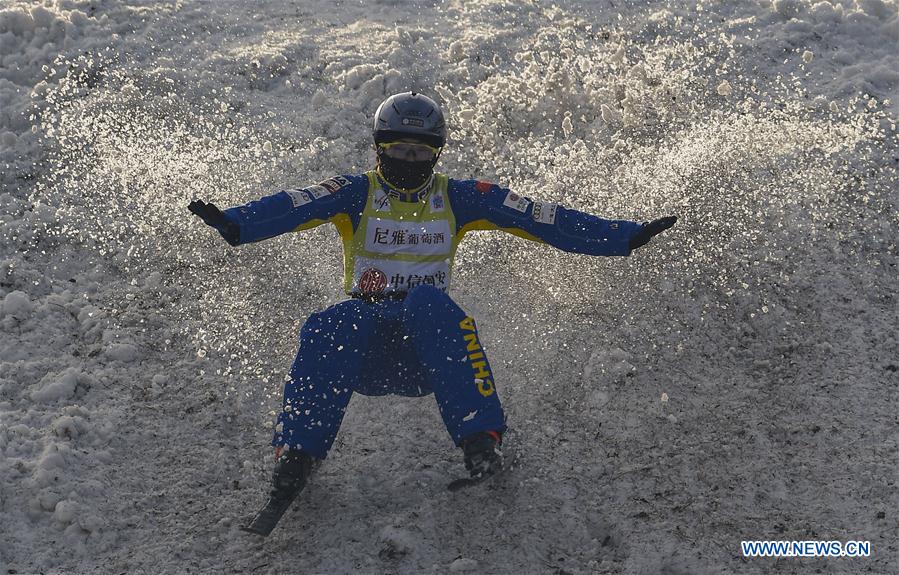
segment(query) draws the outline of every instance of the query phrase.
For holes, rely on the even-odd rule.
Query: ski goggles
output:
[[[423,143],[413,142],[394,142],[378,144],[379,148],[383,150],[386,155],[392,158],[402,160],[419,162],[433,160],[439,153],[441,149]]]

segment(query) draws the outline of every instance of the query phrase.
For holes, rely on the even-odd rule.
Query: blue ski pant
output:
[[[344,301],[310,316],[301,330],[299,349],[285,386],[282,410],[278,417],[273,445],[299,449],[317,458],[325,458],[337,434],[353,392],[365,395],[396,395],[418,397],[433,393],[447,429],[457,446],[465,436],[480,431],[505,431],[505,418],[495,387],[492,373],[474,322],[447,294],[431,286],[419,286],[410,291],[404,300],[383,300],[372,302],[355,299]]]

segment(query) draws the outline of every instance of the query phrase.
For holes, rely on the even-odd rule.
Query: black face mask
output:
[[[380,173],[388,183],[396,187],[408,190],[417,188],[425,184],[433,172],[437,159],[418,162],[413,162],[392,158],[382,153],[378,153]]]

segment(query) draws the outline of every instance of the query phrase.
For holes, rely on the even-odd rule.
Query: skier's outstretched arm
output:
[[[369,179],[364,176],[337,176],[319,184],[300,189],[284,190],[240,206],[230,208],[222,211],[213,204],[197,200],[190,203],[188,209],[218,231],[229,244],[233,246],[264,240],[288,232],[305,230],[330,221],[340,214],[351,214],[362,211]]]
[[[610,256],[627,256],[633,250],[646,244],[652,237],[673,226],[677,219],[674,215],[643,224],[626,220],[609,220],[546,202],[532,201],[498,185],[474,181],[453,181],[451,199],[456,215],[458,232],[460,236],[469,231],[499,229],[530,240],[548,244],[568,252]]]
[[[236,246],[240,244],[240,229],[237,223],[228,219],[222,211],[214,203],[207,203],[201,200],[194,200],[188,206],[188,210],[203,220],[203,222],[217,230],[228,243],[232,246]]]

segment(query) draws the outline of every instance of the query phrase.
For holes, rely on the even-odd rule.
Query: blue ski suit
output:
[[[610,256],[629,256],[629,241],[641,227],[637,222],[603,219],[554,204],[527,199],[495,184],[475,180],[459,181],[437,173],[421,191],[409,193],[394,189],[374,172],[363,174],[338,176],[306,188],[282,191],[224,212],[227,219],[239,226],[239,244],[250,243],[330,222],[336,226],[344,245],[345,289],[351,298],[310,316],[301,329],[299,350],[285,385],[283,403],[272,444],[301,450],[317,458],[325,458],[335,438],[352,394],[422,396],[433,393],[448,432],[457,445],[467,436],[480,431],[505,431],[505,420],[490,366],[474,321],[447,295],[454,253],[462,237],[470,231],[498,229],[569,252]]]

